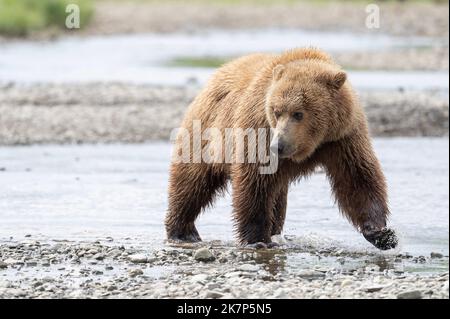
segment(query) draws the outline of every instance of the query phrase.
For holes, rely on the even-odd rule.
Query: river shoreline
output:
[[[357,268],[341,267],[353,258],[338,251],[317,251],[310,256],[318,261],[315,266],[284,269],[285,260],[293,251],[287,247],[260,250],[224,247],[213,243],[208,245],[188,245],[182,248],[172,247],[151,251],[137,247],[115,243],[113,238],[87,242],[55,241],[41,241],[28,235],[26,239],[0,243],[0,298],[213,298],[282,298],[349,298],[446,299],[449,295],[449,271],[431,274],[409,273],[396,268],[388,269],[383,266],[392,262],[400,265],[407,260],[415,260],[419,263],[425,263],[429,260],[439,258],[448,260],[448,256],[436,255],[429,257],[398,254],[380,258],[381,264],[368,263]],[[333,255],[338,261],[334,267],[321,265],[319,260]]]
[[[366,10],[367,3],[361,2],[320,1],[276,2],[243,1],[242,3],[221,1],[215,3],[210,1],[195,1],[187,3],[180,1],[105,1],[95,1],[95,11],[92,21],[81,30],[64,32],[56,29],[34,32],[28,35],[26,39],[35,40],[46,40],[74,34],[84,36],[122,34],[150,33],[193,32],[209,29],[226,29],[230,30],[260,28],[295,28],[307,30],[320,30],[347,31],[359,33],[379,33],[396,35],[444,37],[448,37],[448,3],[442,2],[427,3],[413,2],[397,2],[377,3],[380,14],[380,28],[371,29],[366,27],[365,22],[368,14]],[[0,37],[0,41],[9,41],[10,38]],[[184,14],[173,14],[181,12]]]
[[[178,127],[188,106],[200,89],[197,85],[180,87],[140,85],[113,83],[94,83],[92,84],[55,84],[23,85],[7,84],[0,86],[0,145],[7,145],[97,143],[139,143],[156,140],[168,140],[173,129]],[[372,135],[389,137],[398,136],[448,136],[448,96],[440,92],[426,91],[364,91],[359,94],[365,107]]]

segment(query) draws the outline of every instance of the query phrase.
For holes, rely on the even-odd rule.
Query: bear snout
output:
[[[281,158],[283,158],[291,156],[293,152],[292,151],[291,147],[289,147],[288,143],[281,139],[274,139],[271,144],[270,146],[270,150],[273,154],[277,155]]]

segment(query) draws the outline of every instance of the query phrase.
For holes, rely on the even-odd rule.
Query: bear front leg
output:
[[[367,131],[362,129],[336,142],[330,143],[328,150],[324,155],[323,162],[326,171],[329,178],[340,209],[358,229],[368,241],[378,248],[384,250],[394,248],[398,245],[398,240],[393,230],[386,228],[387,219],[389,214],[389,210],[387,202],[387,187],[381,167],[373,151]]]
[[[280,235],[283,229],[284,224],[286,215],[287,204],[288,186],[289,185],[284,185],[286,186],[283,186],[275,200],[275,202],[273,212],[273,222],[271,235],[273,236],[276,235]]]
[[[233,205],[233,214],[239,243],[242,245],[250,245],[260,243],[268,244],[271,243],[271,234],[273,222],[273,213],[274,203],[272,189],[273,191],[273,184],[270,180],[270,175],[264,175],[258,172],[257,165],[251,164],[235,164],[232,169]]]

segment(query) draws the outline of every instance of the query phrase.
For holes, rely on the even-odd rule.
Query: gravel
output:
[[[57,84],[26,85],[8,84],[0,85],[0,145],[34,144],[41,143],[137,143],[155,140],[168,139],[173,128],[178,127],[189,104],[198,92],[199,88],[190,86],[182,87],[160,87],[144,85],[120,84],[97,84],[75,85]],[[377,136],[448,136],[448,98],[437,92],[403,92],[399,91],[387,92],[360,92],[361,100],[366,109],[372,135]]]
[[[383,269],[374,264],[351,268],[323,263],[295,265],[286,264],[286,258],[296,252],[289,246],[268,250],[241,249],[223,245],[203,247],[194,246],[156,248],[151,251],[132,245],[120,245],[121,239],[114,242],[100,241],[56,241],[46,240],[0,242],[0,286],[0,298],[226,298],[393,298],[409,299],[449,298],[449,269],[431,273],[399,271],[403,264],[418,256],[399,255],[384,256],[397,266]],[[303,247],[302,253],[324,260],[332,256],[342,258],[349,264],[357,258],[369,259],[371,254],[357,256],[338,250],[330,250],[321,252],[309,251]],[[208,251],[217,258],[207,264],[194,258],[200,249]],[[154,263],[134,263],[135,259],[143,260],[143,256],[154,258]],[[105,255],[104,259],[98,260],[89,251]],[[228,262],[218,262],[223,256]],[[449,256],[444,257],[447,263]]]
[[[381,24],[379,29],[370,29],[365,26],[366,12],[366,4],[353,2],[347,3],[334,1],[317,4],[313,2],[302,1],[286,3],[273,3],[269,5],[258,5],[255,0],[248,3],[233,3],[233,5],[216,4],[204,1],[184,3],[180,1],[176,2],[122,2],[119,6],[116,1],[101,1],[96,4],[96,13],[91,24],[82,32],[86,34],[105,34],[155,32],[174,32],[224,28],[229,29],[278,28],[295,28],[321,30],[341,30],[357,32],[388,33],[399,35],[448,36],[448,3],[434,3],[400,2],[377,3],[381,13]],[[174,14],[174,12],[183,12],[183,14]],[[128,19],[132,15],[132,20]]]
[[[378,34],[410,35],[444,37],[448,37],[448,2],[434,3],[405,2],[401,1],[395,2],[378,3],[381,15],[380,29],[368,29],[364,23],[367,17],[366,4],[351,2],[347,3],[334,1],[322,2],[318,5],[312,1],[284,2],[259,5],[257,1],[238,3],[231,5],[209,1],[200,1],[185,3],[181,1],[95,1],[95,14],[90,24],[74,34],[79,35],[100,35],[142,33],[191,32],[202,31],[206,29],[231,29],[280,28],[297,28],[310,30],[333,31],[368,32]],[[56,38],[64,32],[54,29],[48,29],[43,31],[33,32],[28,35],[28,39],[43,40]],[[0,43],[10,39],[0,36]],[[73,35],[72,31],[64,35]],[[173,14],[180,11],[184,14]]]

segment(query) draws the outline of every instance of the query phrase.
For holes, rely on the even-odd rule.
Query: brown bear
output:
[[[389,212],[385,179],[371,144],[365,114],[344,72],[328,55],[319,50],[307,48],[291,50],[281,54],[255,54],[242,57],[222,66],[213,76],[207,85],[190,105],[181,127],[188,134],[195,134],[195,122],[202,124],[199,133],[204,133],[207,128],[217,128],[223,135],[226,128],[247,129],[269,129],[267,151],[278,158],[276,171],[268,174],[261,173],[259,160],[227,161],[222,153],[213,161],[195,160],[195,150],[203,152],[210,143],[236,150],[235,143],[231,146],[218,137],[199,141],[177,133],[174,156],[187,149],[189,153],[186,161],[173,160],[170,171],[168,209],[165,224],[169,241],[201,241],[194,223],[201,211],[212,203],[216,195],[226,189],[227,182],[232,181],[233,215],[239,243],[243,245],[272,246],[271,237],[282,232],[285,219],[289,184],[314,172],[317,167],[322,167],[329,179],[340,210],[368,241],[378,248],[384,250],[396,247],[397,238],[393,230],[386,227]],[[248,144],[244,150],[246,156],[252,143],[263,143],[247,136]]]

